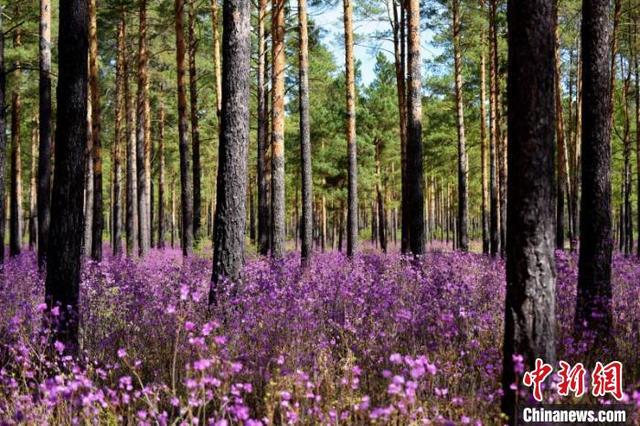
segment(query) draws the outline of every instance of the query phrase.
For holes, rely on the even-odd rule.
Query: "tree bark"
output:
[[[560,34],[558,22],[558,6],[557,1],[554,6],[555,12],[555,54],[554,58],[555,82],[556,133],[556,139],[557,143],[556,152],[557,183],[556,202],[556,248],[560,250],[564,250],[565,238],[565,198],[568,191],[568,174],[566,157],[567,153],[565,142],[565,137],[564,118],[562,101],[560,43]]]
[[[102,187],[102,165],[100,132],[101,128],[100,107],[100,94],[98,80],[98,58],[97,35],[96,10],[96,0],[89,0],[89,78],[91,101],[91,111],[92,117],[91,121],[92,129],[91,134],[92,138],[93,184],[92,247],[91,245],[91,256],[94,261],[102,261],[102,237],[104,225],[103,210]]]
[[[509,47],[508,91],[508,168],[518,171],[510,176],[508,187],[507,262],[507,289],[505,313],[505,329],[503,351],[503,393],[502,410],[509,416],[511,424],[515,422],[516,392],[511,385],[519,381],[514,370],[514,354],[523,355],[526,367],[532,367],[537,357],[554,366],[555,362],[555,285],[556,279],[554,253],[555,192],[554,155],[555,110],[554,83],[555,36],[554,27],[554,0],[514,0],[508,5]]]
[[[244,255],[244,237],[246,214],[247,157],[249,141],[250,49],[251,36],[250,29],[250,0],[225,0],[223,12],[223,25],[225,29],[223,34],[222,115],[219,151],[219,164],[217,182],[217,204],[214,229],[214,249],[212,282],[209,298],[209,303],[215,303],[217,294],[224,288],[218,286],[223,278],[235,280],[240,276]]]
[[[124,67],[124,94],[126,106],[127,149],[127,160],[126,181],[127,185],[126,194],[126,236],[127,254],[130,256],[139,254],[138,203],[137,157],[136,140],[136,122],[135,101],[133,93],[130,89],[128,62],[125,58]],[[124,11],[121,18],[123,25],[125,25]],[[126,26],[124,32],[126,38]]]
[[[452,15],[453,21],[452,26],[453,34],[454,56],[455,87],[456,109],[458,144],[458,215],[457,219],[458,225],[458,246],[461,251],[468,251],[469,247],[468,234],[468,187],[467,183],[468,167],[468,162],[466,148],[466,140],[464,120],[464,111],[462,87],[462,74],[461,35],[460,4],[459,0],[452,0]]]
[[[51,134],[51,51],[51,7],[50,0],[40,0],[39,46],[39,144],[37,194],[38,224],[38,264],[43,268],[46,257],[50,223],[51,160],[52,147]],[[1,237],[0,242],[5,240]]]
[[[197,77],[196,58],[198,41],[196,38],[196,7],[195,0],[189,0],[188,23],[188,55],[189,77],[190,108],[191,128],[192,155],[193,177],[193,231],[194,237],[197,241],[202,237],[201,233],[202,211],[201,180],[200,143]]]
[[[498,187],[498,178],[497,174],[498,164],[498,149],[499,133],[500,129],[499,124],[498,95],[498,64],[496,11],[497,7],[496,0],[490,0],[490,15],[489,19],[490,47],[491,56],[490,65],[490,131],[489,160],[490,216],[490,230],[491,256],[494,257],[500,252],[500,227]]]
[[[594,332],[599,345],[607,345],[612,318],[611,305],[611,267],[612,245],[611,220],[611,178],[610,174],[611,160],[610,144],[611,136],[611,106],[612,86],[610,80],[611,67],[610,63],[611,53],[609,22],[609,0],[586,0],[583,4],[582,39],[583,72],[582,133],[582,192],[580,218],[580,246],[577,303],[575,323],[578,332],[585,329]]]
[[[353,20],[353,7],[352,0],[343,0],[345,47],[346,89],[346,113],[347,117],[346,126],[346,130],[348,161],[348,194],[347,217],[347,256],[352,257],[355,253],[357,247],[358,233],[358,215],[357,170],[356,120],[356,97],[355,78]]]
[[[23,219],[22,206],[22,177],[21,154],[21,108],[22,108],[20,91],[21,83],[21,77],[20,64],[17,60],[14,64],[15,69],[14,73],[15,79],[12,97],[11,147],[11,170],[10,193],[10,255],[15,256],[20,254],[22,245],[22,223]],[[13,46],[17,49],[21,49],[21,29],[17,27],[14,31]]]
[[[85,152],[87,141],[87,103],[88,19],[87,2],[80,0],[60,0],[58,52],[59,58],[57,96],[57,116],[55,154],[56,164],[52,193],[51,223],[45,291],[48,309],[59,306],[61,314],[58,321],[54,324],[54,335],[51,341],[58,340],[67,346],[65,351],[71,354],[78,353],[78,306],[81,265],[82,233],[78,232],[83,226],[83,196],[84,190]]]
[[[265,158],[267,154],[268,144],[267,102],[266,83],[266,51],[265,28],[267,0],[259,0],[259,6],[258,29],[258,72],[257,103],[258,107],[257,164],[258,196],[258,250],[261,255],[266,256],[269,251],[269,212],[268,189],[266,163]]]
[[[285,119],[284,103],[285,87],[285,68],[286,64],[284,39],[285,31],[285,0],[273,0],[272,5],[272,59],[273,63],[272,72],[272,133],[271,150],[272,158],[271,183],[272,187],[271,196],[272,258],[278,259],[283,257],[285,248],[285,198],[284,141]]]
[[[119,257],[122,252],[122,229],[121,200],[122,196],[121,192],[122,158],[122,141],[123,137],[122,128],[122,121],[123,111],[126,115],[125,107],[124,88],[125,50],[125,28],[124,15],[121,11],[119,19],[117,42],[116,77],[116,92],[115,96],[116,100],[114,128],[113,164],[112,203],[112,248],[114,256]]]
[[[309,89],[308,72],[309,68],[308,49],[307,6],[306,0],[298,0],[299,32],[300,43],[299,50],[299,56],[300,68],[299,72],[300,94],[299,99],[300,105],[300,136],[302,187],[302,220],[301,233],[302,239],[301,252],[302,264],[308,264],[311,258],[312,246],[313,216],[312,211],[313,207],[312,182],[311,147],[310,132],[309,101]]]
[[[4,242],[5,240],[5,230],[6,206],[5,201],[6,167],[6,144],[5,99],[6,83],[5,60],[4,52],[5,40],[5,36],[3,24],[3,8],[0,8],[0,243],[0,264],[4,264],[5,254]]]
[[[138,49],[137,102],[136,151],[138,190],[139,249],[140,256],[145,256],[150,246],[150,168],[150,112],[148,62],[147,19],[147,0],[141,0],[139,8],[139,30]]]
[[[424,253],[425,240],[424,219],[424,185],[422,147],[422,105],[421,82],[420,39],[420,9],[419,0],[409,0],[407,9],[408,17],[408,96],[407,149],[406,155],[407,159],[407,191],[408,201],[407,206],[410,212],[409,229],[409,245],[411,252],[415,255],[420,255]]]
[[[481,53],[481,62],[480,77],[481,90],[480,109],[481,157],[482,201],[482,246],[483,254],[488,255],[490,252],[490,234],[489,219],[490,213],[488,212],[489,202],[489,188],[488,175],[487,171],[488,167],[487,156],[488,146],[486,122],[486,68],[485,51],[483,45]],[[484,33],[482,39],[484,44]]]
[[[29,198],[29,250],[37,250],[37,206],[36,183],[37,146],[38,144],[38,121],[36,117],[33,121],[31,144],[31,160],[30,175]]]
[[[165,111],[164,102],[160,100],[159,113],[158,147],[158,166],[159,170],[158,175],[158,233],[157,240],[159,249],[163,249],[165,246],[165,211],[164,213],[165,171],[164,142],[165,134]]]

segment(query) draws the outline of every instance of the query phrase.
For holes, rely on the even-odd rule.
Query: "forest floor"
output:
[[[474,254],[435,251],[415,262],[397,254],[362,253],[351,262],[339,252],[317,254],[309,270],[301,271],[296,254],[276,264],[255,257],[246,264],[243,282],[222,296],[215,308],[206,308],[212,262],[208,256],[183,260],[177,250],[153,251],[143,260],[106,258],[101,264],[86,262],[81,289],[83,358],[80,362],[47,352],[47,333],[42,331],[43,283],[32,252],[7,261],[0,286],[0,424],[40,424],[105,423],[150,424],[248,424],[424,424],[498,424],[505,286],[503,262]],[[614,327],[619,360],[624,364],[624,402],[640,405],[640,261],[614,256]],[[574,344],[572,336],[577,274],[577,257],[558,252],[557,317],[558,358],[572,363],[584,360],[592,348]],[[559,402],[558,395],[547,389],[546,402]],[[530,388],[521,388],[522,398],[530,398]]]

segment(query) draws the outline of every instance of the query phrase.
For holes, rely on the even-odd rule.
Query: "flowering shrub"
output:
[[[81,289],[81,359],[65,357],[63,343],[48,344],[49,336],[42,326],[44,285],[31,252],[9,260],[4,267],[0,291],[0,424],[57,424],[86,423],[254,425],[275,424],[500,424],[499,406],[504,295],[503,262],[472,254],[434,252],[415,262],[395,254],[361,254],[351,262],[339,253],[318,254],[307,271],[300,270],[295,254],[275,263],[256,258],[247,263],[242,281],[222,294],[217,305],[209,308],[206,303],[210,279],[210,259],[195,257],[184,261],[178,251],[154,251],[143,261],[108,257],[100,264],[86,262]],[[640,262],[616,256],[614,267],[614,336],[624,368],[625,401],[640,402],[640,362],[636,344],[640,338]],[[577,258],[560,252],[557,257],[558,279],[558,359],[579,361],[591,348],[575,345],[571,337],[577,278]],[[522,398],[529,398],[529,389],[521,388]],[[555,397],[547,391],[547,401]]]

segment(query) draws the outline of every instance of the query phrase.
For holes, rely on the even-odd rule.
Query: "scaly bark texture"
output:
[[[258,33],[258,48],[257,103],[258,107],[257,152],[257,175],[258,197],[258,250],[261,255],[266,256],[269,251],[269,244],[270,240],[269,235],[269,204],[266,159],[268,147],[267,95],[266,86],[266,41],[265,28],[267,0],[259,0]]]
[[[424,186],[422,140],[422,103],[421,80],[420,41],[420,0],[408,0],[408,92],[407,153],[407,194],[409,202],[407,206],[411,213],[409,219],[409,249],[415,255],[420,255],[424,253],[425,243],[424,210]]]
[[[490,253],[490,228],[489,224],[490,214],[488,210],[489,206],[488,158],[488,145],[486,121],[486,66],[485,51],[483,46],[481,53],[481,58],[480,81],[481,86],[480,113],[481,161],[482,197],[482,252],[486,255]],[[484,35],[482,38],[484,43]]]
[[[43,267],[46,257],[50,223],[51,187],[51,156],[52,152],[51,99],[51,9],[50,0],[40,0],[39,48],[39,145],[37,191],[38,229],[38,264]],[[0,241],[5,240],[0,237]]]
[[[114,256],[120,256],[122,253],[122,227],[121,200],[122,196],[121,192],[122,164],[122,141],[123,137],[122,126],[122,118],[125,111],[124,88],[125,48],[124,43],[125,29],[124,16],[121,12],[118,25],[116,70],[116,89],[115,97],[116,101],[114,124],[113,167],[113,176],[112,189],[113,193],[112,210],[112,248]]]
[[[585,330],[595,333],[594,338],[602,345],[607,345],[612,320],[611,303],[612,292],[611,283],[612,233],[611,230],[611,153],[610,149],[611,129],[611,86],[610,78],[611,68],[610,61],[611,55],[609,10],[610,0],[585,0],[583,4],[582,37],[583,79],[582,126],[582,191],[580,217],[580,246],[577,303],[575,324],[578,331]]]
[[[5,225],[6,211],[5,207],[6,161],[6,139],[5,102],[6,81],[5,62],[4,53],[5,37],[3,23],[3,16],[0,12],[0,106],[2,106],[0,109],[0,241],[5,241]],[[0,249],[0,264],[4,263],[5,256],[4,243]]]
[[[193,231],[195,239],[200,239],[201,235],[202,209],[201,182],[200,140],[199,121],[196,57],[198,41],[196,38],[196,7],[195,0],[189,0],[188,23],[188,57],[189,79],[190,107],[191,129],[192,155],[193,177]]]
[[[102,237],[104,225],[103,210],[102,187],[102,169],[101,146],[100,131],[101,127],[100,108],[100,94],[98,80],[98,58],[97,35],[96,12],[96,0],[89,0],[89,80],[91,100],[91,111],[92,117],[91,121],[92,129],[91,134],[92,138],[93,170],[93,194],[92,237],[91,256],[93,260],[102,261]]]
[[[464,120],[464,105],[463,96],[461,38],[460,0],[452,0],[452,15],[453,21],[452,26],[453,34],[454,56],[455,90],[458,145],[458,209],[457,222],[458,238],[457,242],[458,248],[462,251],[468,251],[469,247],[468,234],[468,186],[467,182],[468,176],[468,161],[466,149],[466,140]]]
[[[225,0],[223,12],[223,22],[225,30],[223,34],[222,115],[219,151],[219,164],[217,180],[217,205],[214,228],[214,249],[212,283],[209,298],[209,303],[215,303],[217,294],[224,289],[219,285],[223,278],[237,281],[242,268],[244,253],[244,236],[246,209],[247,162],[249,139],[250,51],[250,0]]]
[[[17,60],[14,64],[15,69],[14,74],[15,82],[12,98],[11,145],[10,212],[10,255],[15,256],[21,253],[22,239],[23,214],[22,211],[22,176],[21,153],[21,98],[20,91],[21,77],[20,64]],[[13,45],[17,49],[21,49],[21,29],[17,27],[14,31]]]
[[[278,259],[283,257],[285,248],[285,186],[284,141],[285,119],[284,101],[285,89],[285,69],[286,63],[284,37],[285,33],[285,0],[273,0],[272,5],[272,125],[271,156],[272,166],[271,173],[272,177],[271,206],[272,245],[271,252],[273,258]]]
[[[150,210],[150,146],[151,142],[150,131],[149,79],[148,68],[149,63],[147,32],[147,0],[140,0],[139,19],[138,60],[137,115],[136,150],[138,190],[139,254],[143,256],[149,251],[151,237]]]
[[[60,311],[59,321],[54,324],[54,335],[52,340],[58,340],[65,344],[65,351],[71,354],[78,353],[78,306],[81,265],[82,233],[77,231],[83,229],[83,195],[84,191],[85,153],[87,141],[87,105],[88,17],[87,2],[82,0],[61,0],[59,8],[58,68],[56,140],[55,149],[56,167],[52,191],[51,224],[45,290],[46,302],[49,309],[59,305]]]
[[[186,70],[185,55],[186,49],[184,37],[184,0],[175,0],[175,13],[177,76],[179,144],[180,158],[181,198],[181,247],[184,256],[189,256],[193,248],[193,192],[191,174],[191,159],[189,142],[185,76]]]
[[[355,73],[354,58],[353,7],[352,0],[343,0],[345,47],[346,89],[346,130],[348,161],[348,188],[347,223],[347,256],[352,257],[356,251],[358,236],[358,203],[357,180],[357,156],[356,133],[356,104]]]
[[[533,368],[536,357],[555,365],[555,288],[556,278],[554,258],[555,186],[554,166],[555,162],[554,142],[555,124],[554,72],[555,42],[553,0],[511,0],[508,5],[509,49],[508,92],[508,168],[515,171],[510,177],[508,185],[507,264],[507,285],[503,355],[503,393],[502,410],[509,416],[511,425],[515,423],[515,408],[516,396],[511,384],[519,381],[514,370],[513,355],[523,355],[527,370]]]
[[[302,194],[301,256],[303,264],[308,264],[311,256],[313,223],[312,212],[313,208],[311,151],[309,105],[309,90],[308,71],[309,67],[308,48],[307,5],[306,0],[298,0],[299,32],[299,59],[300,65],[299,74],[300,94],[299,98],[300,108],[300,144],[301,154]]]

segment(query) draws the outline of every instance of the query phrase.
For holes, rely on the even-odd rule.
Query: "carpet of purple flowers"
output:
[[[247,424],[501,424],[499,408],[504,287],[504,263],[473,254],[431,253],[416,263],[398,255],[362,254],[351,262],[339,253],[318,254],[309,270],[302,271],[294,254],[276,265],[258,258],[247,262],[243,283],[225,293],[215,308],[206,307],[211,268],[210,259],[195,257],[184,261],[177,251],[155,251],[142,261],[108,258],[100,264],[86,263],[81,290],[82,361],[63,356],[64,346],[58,341],[52,354],[42,329],[43,283],[31,252],[7,261],[0,286],[0,424]],[[624,371],[624,400],[640,404],[640,285],[640,262],[616,256],[614,266],[615,336]],[[558,357],[576,362],[591,349],[574,344],[571,337],[577,276],[576,257],[561,252],[558,256]],[[546,401],[556,400],[551,382]],[[521,389],[522,398],[529,398],[530,389]]]

